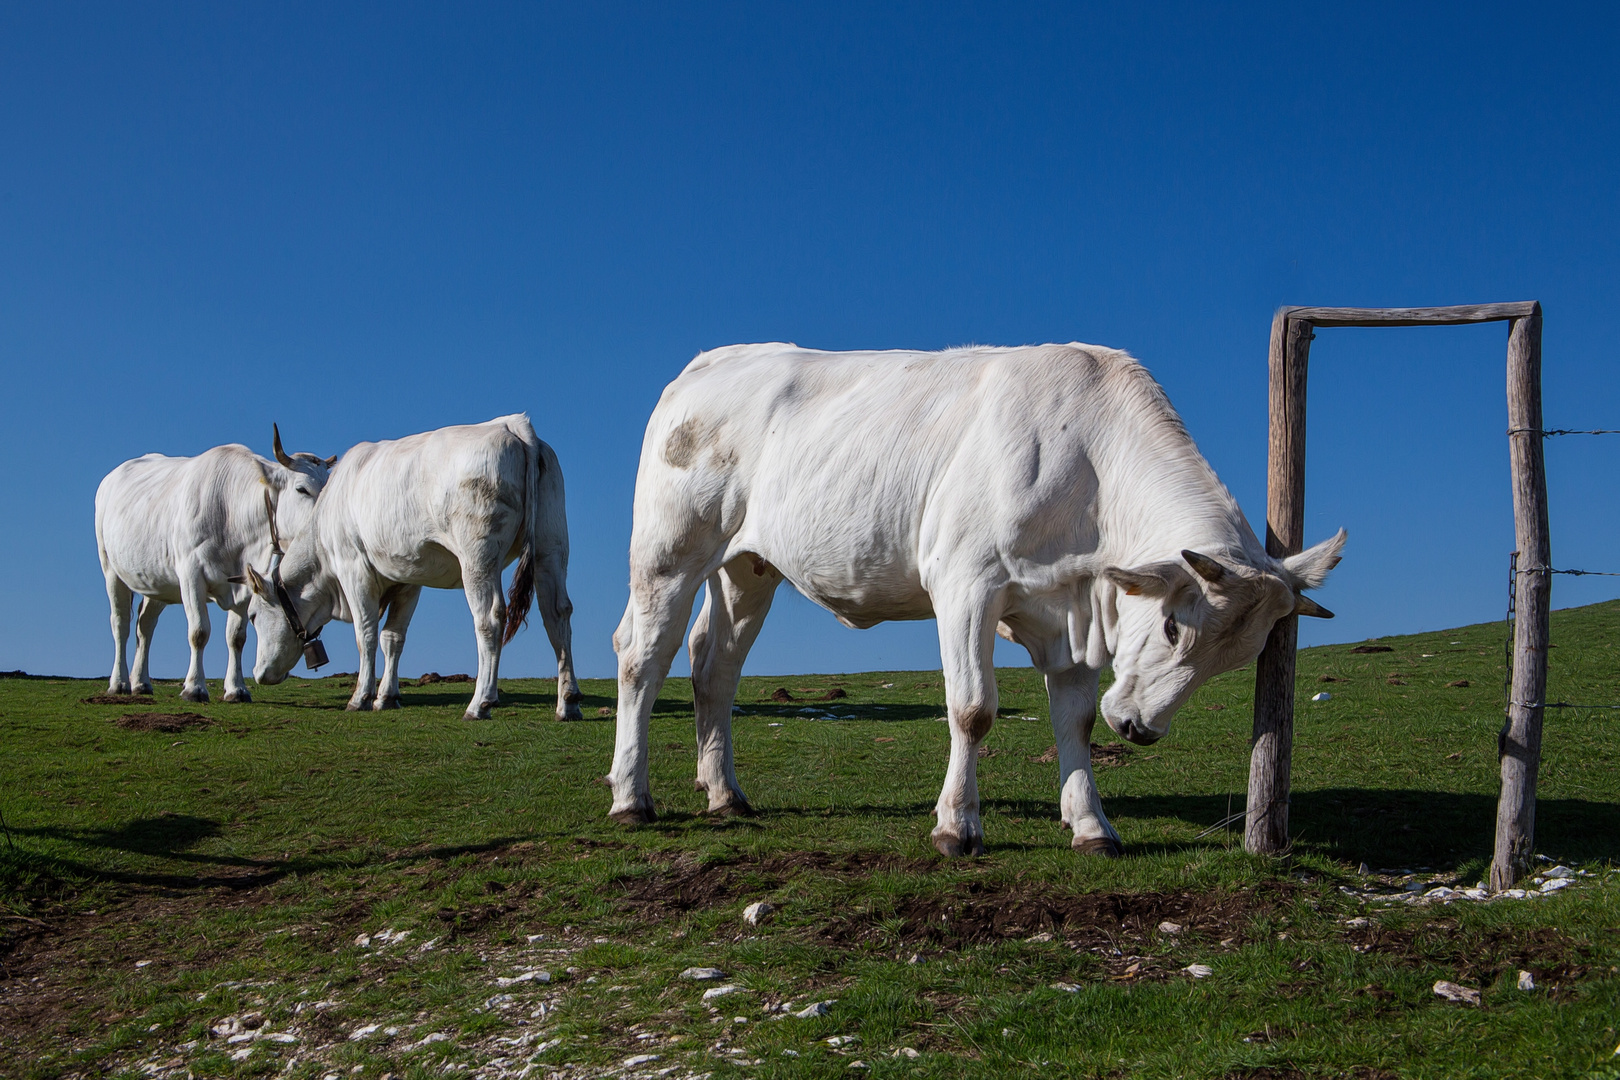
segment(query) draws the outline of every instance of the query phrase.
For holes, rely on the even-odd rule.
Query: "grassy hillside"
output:
[[[738,774],[759,816],[710,821],[694,788],[689,685],[671,680],[653,720],[655,827],[629,832],[606,822],[613,685],[586,681],[586,724],[555,723],[549,683],[511,681],[493,721],[460,720],[470,685],[406,687],[400,713],[345,714],[350,681],[336,677],[255,690],[252,706],[188,705],[165,683],[151,705],[87,704],[105,684],[76,680],[0,679],[0,959],[0,1072],[10,1075],[396,1076],[564,1074],[809,1076],[858,1075],[1405,1076],[1609,1075],[1620,986],[1620,891],[1605,871],[1620,845],[1615,712],[1549,712],[1538,817],[1538,850],[1589,876],[1547,898],[1417,906],[1387,900],[1415,884],[1473,885],[1488,864],[1495,809],[1504,627],[1487,625],[1381,641],[1388,653],[1329,646],[1301,653],[1290,859],[1251,859],[1221,820],[1243,808],[1253,670],[1213,679],[1154,748],[1120,748],[1100,726],[1099,787],[1129,854],[1117,862],[1074,856],[1059,824],[1044,693],[1029,669],[1000,670],[1002,712],[979,765],[989,855],[947,865],[927,845],[948,739],[937,671],[745,679],[736,726]],[[1555,613],[1550,700],[1620,704],[1620,602]],[[179,731],[125,730],[119,718],[147,712],[201,716]],[[704,1001],[711,984],[679,978],[691,966],[717,967],[738,991]],[[1441,978],[1483,990],[1481,1007],[1445,1002],[1430,989]],[[763,926],[744,924],[742,907],[763,899],[779,909]],[[834,998],[821,1017],[776,1017]]]

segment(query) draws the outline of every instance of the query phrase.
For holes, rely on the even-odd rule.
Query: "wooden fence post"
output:
[[[1245,830],[1245,850],[1259,854],[1281,854],[1289,847],[1288,825],[1298,616],[1289,615],[1275,623],[1257,663],[1252,746]],[[1274,316],[1270,345],[1267,553],[1279,559],[1303,549],[1307,370],[1313,323],[1290,315],[1294,309],[1282,308]]]
[[[1551,572],[1550,537],[1542,435],[1541,370],[1542,315],[1538,303],[1530,315],[1511,320],[1507,356],[1507,390],[1515,529],[1519,556],[1515,588],[1517,616],[1514,635],[1510,700],[1499,744],[1501,782],[1494,856],[1489,877],[1493,892],[1509,888],[1529,867],[1533,853],[1535,806],[1546,686]]]

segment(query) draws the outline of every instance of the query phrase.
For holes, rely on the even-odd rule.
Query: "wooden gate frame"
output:
[[[1542,432],[1541,379],[1542,310],[1538,301],[1452,307],[1363,309],[1355,308],[1281,307],[1274,315],[1270,339],[1267,552],[1278,560],[1303,550],[1307,367],[1310,345],[1316,327],[1399,327],[1508,321],[1507,379],[1510,461],[1518,560],[1511,688],[1507,719],[1499,738],[1501,784],[1490,886],[1493,891],[1509,888],[1528,867],[1533,853],[1536,786],[1540,754],[1549,632],[1550,546]],[[1252,853],[1279,854],[1287,850],[1298,616],[1277,621],[1257,662],[1252,751],[1246,815],[1245,848]]]

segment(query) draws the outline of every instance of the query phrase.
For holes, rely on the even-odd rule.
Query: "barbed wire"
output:
[[[1545,438],[1572,435],[1597,435],[1620,434],[1620,429],[1550,429],[1522,428],[1512,428],[1507,431],[1507,435],[1530,434],[1538,434]]]

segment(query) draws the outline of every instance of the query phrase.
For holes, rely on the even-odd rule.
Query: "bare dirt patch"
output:
[[[1023,883],[971,884],[954,895],[932,893],[901,898],[891,910],[856,913],[838,918],[821,931],[822,940],[835,944],[887,943],[948,949],[1048,934],[1075,947],[1113,955],[1117,949],[1122,961],[1147,959],[1129,955],[1130,950],[1161,940],[1160,923],[1173,922],[1181,927],[1175,940],[1214,939],[1237,946],[1249,938],[1251,921],[1285,906],[1296,890],[1282,883],[1260,889],[1229,892],[1072,893]]]
[[[154,698],[149,695],[100,693],[81,699],[81,703],[96,705],[145,705],[154,703]]]
[[[645,877],[623,878],[625,904],[644,918],[659,919],[695,910],[723,905],[775,888],[795,876],[811,874],[821,877],[864,878],[880,872],[930,873],[938,869],[938,860],[910,858],[884,853],[853,853],[802,852],[755,859],[737,859],[703,863],[688,856],[678,857]]]
[[[1394,651],[1393,647],[1385,645],[1368,644],[1355,647],[1349,651],[1353,654],[1367,655],[1365,654],[1388,653]]]
[[[1467,985],[1487,985],[1503,974],[1522,969],[1532,971],[1537,983],[1557,1000],[1588,974],[1591,960],[1586,949],[1555,928],[1495,928],[1482,931],[1461,929],[1455,920],[1441,919],[1414,927],[1388,928],[1376,925],[1347,931],[1346,936],[1356,951],[1379,953],[1413,965],[1441,965],[1455,970],[1454,980]]]
[[[188,729],[213,726],[215,722],[211,718],[195,713],[163,713],[150,712],[125,714],[114,721],[118,726],[126,730],[151,732],[178,733]]]

